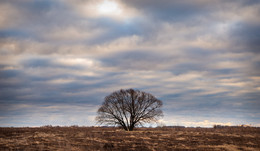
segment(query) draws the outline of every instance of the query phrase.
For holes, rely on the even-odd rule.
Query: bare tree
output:
[[[125,130],[130,131],[132,131],[135,127],[139,125],[143,125],[144,123],[155,122],[161,117],[163,116],[163,114],[161,110],[162,102],[156,98],[151,94],[137,90],[131,89],[123,90],[122,88],[121,90],[114,92],[106,97],[105,97],[104,101],[102,105],[98,110],[97,112],[98,114],[96,118],[97,122],[101,124],[113,125],[117,125],[122,126]]]

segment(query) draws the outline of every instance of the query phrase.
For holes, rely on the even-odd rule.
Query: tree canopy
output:
[[[124,90],[122,89],[118,91],[116,91],[105,97],[104,101],[100,108],[98,109],[97,114],[98,114],[96,118],[97,122],[101,124],[112,125],[116,125],[120,126],[126,130],[128,131],[132,131],[137,125],[142,125],[145,123],[155,122],[160,118],[163,116],[162,110],[160,109],[162,106],[162,101],[158,99],[151,94],[137,90],[131,89]]]

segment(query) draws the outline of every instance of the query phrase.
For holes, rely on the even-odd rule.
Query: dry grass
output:
[[[240,127],[212,128],[138,128],[131,132],[127,132],[117,128],[103,128],[81,127],[42,127],[38,128],[0,128],[0,150],[68,150],[130,150],[176,150],[227,150],[225,151],[233,150],[260,150],[260,128],[246,127]]]

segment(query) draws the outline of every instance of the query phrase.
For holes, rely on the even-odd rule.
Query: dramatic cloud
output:
[[[18,1],[10,0],[2,0],[0,6],[0,126],[38,126],[50,124],[55,125],[94,125],[95,111],[102,102],[105,96],[119,89],[132,88],[139,89],[153,94],[164,102],[163,110],[166,116],[162,120],[166,125],[209,126],[216,124],[230,125],[251,124],[256,126],[260,124],[260,74],[259,70],[260,62],[259,46],[260,40],[260,5],[258,1],[220,0],[186,0],[182,1],[164,0],[160,1],[152,0],[79,0],[71,1],[59,0],[55,1],[47,0],[22,0]]]

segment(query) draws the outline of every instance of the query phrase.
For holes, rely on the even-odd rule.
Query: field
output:
[[[142,128],[138,128],[131,132],[128,132],[118,128],[85,127],[58,127],[44,126],[46,127],[30,128],[0,128],[0,151],[9,150],[32,150],[30,151],[39,150],[117,150],[138,150],[142,151],[151,150],[159,150],[161,151],[168,150],[233,150],[231,151],[240,150],[260,150],[260,128],[248,127],[236,127],[214,128]]]

